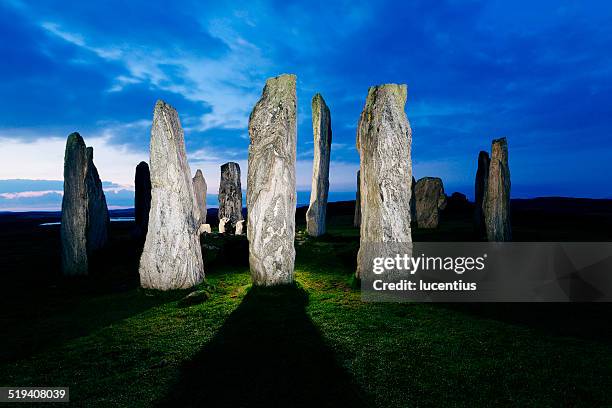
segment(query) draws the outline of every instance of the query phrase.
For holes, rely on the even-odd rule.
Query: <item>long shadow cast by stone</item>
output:
[[[158,405],[164,406],[249,407],[300,407],[304,406],[325,407],[347,406],[352,407],[369,406],[368,400],[349,375],[337,364],[333,353],[325,344],[319,332],[307,315],[305,310],[308,300],[307,292],[294,286],[285,286],[270,288],[253,288],[215,336],[193,359],[184,365],[178,383]]]

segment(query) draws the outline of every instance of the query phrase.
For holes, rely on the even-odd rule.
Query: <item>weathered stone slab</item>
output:
[[[236,223],[235,234],[236,235],[242,235],[243,231],[244,220],[241,220]]]
[[[196,198],[197,208],[197,215],[199,216],[200,224],[205,224],[207,215],[207,204],[206,200],[207,190],[207,185],[205,179],[201,170],[197,169],[195,176],[193,177],[193,181],[194,193]]]
[[[419,228],[437,228],[440,220],[440,210],[444,209],[446,205],[446,196],[444,192],[443,184],[441,179],[436,177],[425,177],[418,180],[415,187],[417,224]]]
[[[137,165],[135,173],[135,216],[136,234],[138,237],[145,238],[147,233],[149,218],[149,214],[151,206],[151,181],[149,167],[146,162],[142,161]]]
[[[321,95],[317,93],[312,100],[312,118],[314,142],[314,153],[312,183],[310,200],[310,204],[306,214],[307,233],[311,236],[316,237],[324,234],[326,230],[326,214],[329,186],[329,168],[331,149],[332,136],[330,111]]]
[[[220,218],[218,227],[219,233],[226,233],[226,225],[230,220],[230,218],[228,217],[223,217],[221,218]]]
[[[202,235],[204,233],[212,233],[212,230],[210,224],[201,224],[198,231],[198,235]]]
[[[219,218],[227,217],[231,226],[234,227],[236,222],[243,219],[242,212],[242,203],[241,176],[239,164],[234,162],[229,162],[221,165],[221,172],[220,185],[218,194],[219,204]]]
[[[404,110],[407,96],[406,85],[388,84],[370,87],[364,108],[361,114],[357,132],[357,148],[360,154],[360,186],[361,208],[360,246],[357,262],[356,278],[361,278],[372,271],[372,262],[375,257],[395,256],[398,252],[412,256],[412,244],[410,222],[410,205],[412,169],[411,160],[411,129]]]
[[[251,142],[249,146],[247,188],[247,205],[248,211],[247,234],[249,242],[249,260],[252,280],[255,285],[272,285],[290,283],[294,281],[294,270],[295,250],[294,246],[296,197],[295,177],[296,145],[297,132],[296,123],[296,75],[282,75],[267,80],[261,97],[255,106],[249,118],[249,133]]]
[[[151,134],[150,157],[150,166],[152,189],[152,198],[148,230],[139,268],[141,287],[165,290],[193,287],[204,279],[204,270],[198,230],[199,226],[199,218],[196,213],[197,208],[191,175],[186,156],[183,131],[176,110],[162,101],[157,101],[155,108]]]
[[[87,189],[85,182],[87,174],[87,165],[88,161],[85,144],[81,136],[76,132],[69,135],[66,144],[64,163],[64,193],[62,203],[62,214],[60,231],[62,252],[61,257],[63,275],[88,275],[87,236],[87,214],[88,210]]]
[[[475,200],[474,223],[475,231],[479,239],[486,238],[486,230],[484,218],[484,197],[487,190],[488,182],[488,177],[490,162],[489,153],[480,150],[478,158],[478,165],[475,180]]]
[[[491,158],[488,177],[487,188],[484,198],[484,215],[488,241],[512,241],[512,236],[510,214],[510,191],[511,187],[510,174],[508,162],[508,148],[506,138],[493,140],[491,151]]]
[[[93,148],[88,146],[86,150],[87,160],[87,171],[85,180],[87,191],[88,212],[87,215],[87,249],[90,254],[102,248],[106,245],[108,238],[108,231],[110,220],[105,196],[97,169],[93,161]]]

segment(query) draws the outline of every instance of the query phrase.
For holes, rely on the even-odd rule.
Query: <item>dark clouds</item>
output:
[[[146,151],[148,143],[148,126],[154,101],[162,97],[177,107],[186,130],[189,152],[234,160],[246,158],[246,121],[253,102],[257,99],[266,77],[289,71],[298,75],[300,157],[306,157],[310,148],[310,99],[315,92],[322,92],[332,110],[334,142],[354,147],[356,123],[370,85],[389,82],[408,83],[407,111],[413,130],[413,154],[416,176],[443,176],[450,188],[470,193],[478,150],[488,150],[491,138],[508,136],[514,191],[517,195],[567,195],[608,196],[611,146],[612,113],[611,94],[612,9],[606,4],[553,1],[529,2],[443,0],[439,1],[355,2],[310,1],[307,6],[286,2],[250,2],[248,8],[232,7],[224,3],[184,2],[72,3],[38,2],[33,6],[17,3],[0,5],[0,52],[9,63],[0,65],[0,96],[4,102],[0,115],[0,129],[49,129],[61,137],[76,128],[97,134],[106,131],[113,142]],[[333,160],[356,163],[359,157],[353,148],[334,149]],[[15,137],[37,137],[35,132],[14,132]],[[578,184],[588,178],[587,188]]]

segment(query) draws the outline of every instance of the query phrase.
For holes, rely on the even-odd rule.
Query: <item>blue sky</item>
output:
[[[311,1],[303,3],[253,1],[245,3],[198,2],[78,2],[0,0],[0,101],[0,209],[53,208],[61,194],[63,148],[66,136],[76,129],[95,150],[95,159],[112,206],[130,205],[134,168],[140,160],[147,160],[150,125],[155,99],[162,98],[177,108],[183,124],[192,172],[202,167],[212,193],[217,191],[219,166],[227,161],[239,161],[245,177],[248,141],[247,120],[267,77],[287,72],[298,75],[298,190],[309,190],[312,155],[310,98],[321,91],[332,112],[333,136],[331,190],[338,192],[354,191],[358,155],[355,149],[356,124],[370,85],[393,82],[409,84],[406,111],[413,130],[413,163],[416,177],[439,176],[444,180],[447,192],[460,191],[471,196],[478,151],[490,149],[490,140],[502,136],[508,137],[514,197],[556,195],[610,198],[612,166],[612,3],[556,1],[469,1],[325,2]]]

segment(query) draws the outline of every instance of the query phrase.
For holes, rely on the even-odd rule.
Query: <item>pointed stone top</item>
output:
[[[203,174],[201,170],[202,169],[197,169],[195,174],[194,178],[203,178]]]
[[[313,96],[312,101],[312,109],[314,110],[318,107],[320,106],[323,110],[328,111],[329,111],[329,109],[323,97],[320,93],[317,93]]]
[[[141,161],[137,166],[137,168],[144,168],[144,167],[148,168],[148,166],[147,162],[143,161]]]
[[[156,102],[155,107],[155,111],[160,110],[171,110],[176,111],[176,109],[164,101],[160,99],[159,98]]]
[[[85,144],[83,139],[79,133],[77,132],[73,132],[68,136],[66,146],[67,148],[72,146],[75,145],[80,145],[84,146]]]
[[[86,150],[86,154],[87,158],[89,161],[93,161],[93,147],[87,147]]]
[[[491,154],[491,158],[496,159],[494,158],[501,159],[507,161],[507,152],[508,150],[507,139],[504,137],[498,139],[494,139],[492,142]]]

